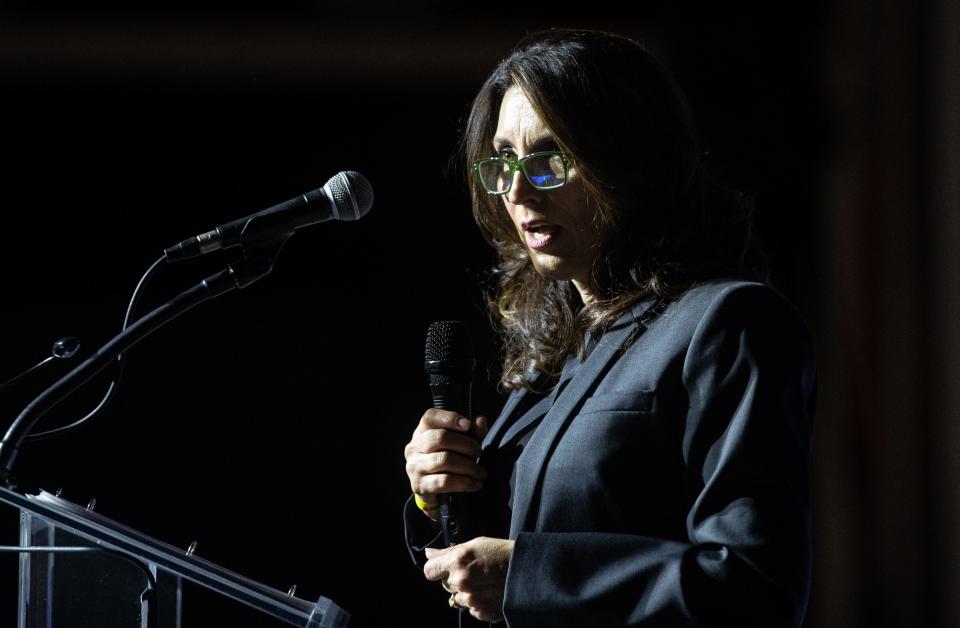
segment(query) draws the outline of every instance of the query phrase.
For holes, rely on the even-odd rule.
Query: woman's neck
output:
[[[583,281],[576,279],[571,279],[572,283],[579,293],[582,301],[585,306],[590,306],[597,300],[594,292],[588,282]]]

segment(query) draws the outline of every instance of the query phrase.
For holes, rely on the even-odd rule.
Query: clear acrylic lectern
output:
[[[250,616],[243,626],[278,625],[289,625],[307,628],[336,628],[348,625],[349,615],[325,597],[313,603],[246,578],[196,556],[188,550],[173,547],[45,491],[24,494],[0,486],[0,502],[20,511],[20,530],[19,551],[19,628],[96,627],[180,628],[184,626],[224,625],[212,617],[191,618],[186,609],[193,590],[237,606]]]

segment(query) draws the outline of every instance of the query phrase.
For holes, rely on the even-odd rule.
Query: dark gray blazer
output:
[[[646,326],[639,322],[653,300],[638,303],[604,334],[583,365],[571,358],[565,370],[578,367],[533,434],[517,461],[508,537],[516,541],[507,576],[503,611],[509,627],[663,626],[797,626],[802,622],[809,594],[811,549],[808,491],[808,461],[815,392],[814,355],[809,333],[797,311],[771,287],[756,283],[720,280],[695,286]],[[527,392],[513,392],[484,442],[484,457],[496,455],[495,444],[505,431],[534,416],[513,416]],[[409,506],[405,510],[408,545],[423,541],[425,517]],[[472,517],[482,517],[483,508],[472,507]],[[412,550],[415,563],[422,564],[422,555]]]

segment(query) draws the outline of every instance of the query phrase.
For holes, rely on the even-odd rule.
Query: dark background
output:
[[[600,27],[642,39],[671,68],[693,104],[713,171],[756,199],[758,229],[774,264],[773,282],[802,310],[816,339],[822,376],[813,470],[817,529],[815,588],[807,626],[945,625],[956,615],[957,429],[957,256],[957,106],[957,10],[946,0],[845,2],[715,8],[707,3],[637,3],[535,6],[368,2],[354,8],[315,3],[171,4],[134,12],[99,4],[68,12],[29,3],[0,3],[0,262],[3,329],[0,380],[34,364],[61,335],[79,336],[84,357],[118,331],[135,281],[165,246],[316,187],[340,170],[357,169],[369,178],[377,195],[371,215],[356,223],[326,224],[300,232],[288,243],[271,276],[246,289],[200,306],[131,350],[121,393],[106,412],[72,436],[25,446],[14,469],[22,482],[55,490],[83,505],[95,495],[98,511],[179,547],[198,540],[197,554],[281,590],[296,582],[300,598],[329,597],[354,615],[357,626],[454,624],[443,592],[410,566],[400,536],[400,508],[409,491],[401,450],[430,400],[422,367],[425,329],[433,320],[462,319],[471,325],[480,366],[474,407],[495,416],[501,402],[493,387],[498,350],[480,295],[492,257],[470,219],[463,172],[450,166],[465,113],[484,76],[526,31],[549,26]],[[235,256],[223,253],[165,268],[146,289],[142,312],[220,268]],[[99,377],[53,412],[43,425],[72,420],[95,405],[110,379]],[[7,421],[66,365],[59,365],[0,398]],[[16,601],[11,591],[2,602],[0,625],[13,625]],[[16,517],[10,512],[5,543],[14,543]],[[186,626],[210,622],[201,605]],[[12,577],[17,561],[3,558]]]

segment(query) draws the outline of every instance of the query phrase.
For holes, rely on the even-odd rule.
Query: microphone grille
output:
[[[372,207],[374,195],[371,185],[364,175],[354,171],[343,171],[331,178],[324,186],[327,190],[334,205],[337,220],[350,221],[357,220],[367,214]]]
[[[472,369],[473,363],[473,350],[466,324],[460,321],[437,321],[430,324],[427,333],[425,355],[425,362],[430,363],[453,363],[464,368]]]

